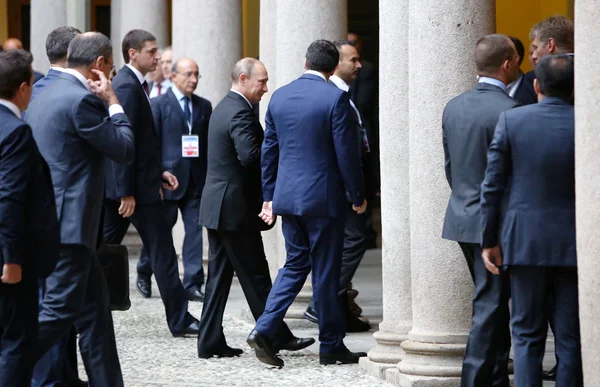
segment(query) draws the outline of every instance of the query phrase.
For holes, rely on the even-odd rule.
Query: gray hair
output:
[[[98,32],[88,32],[76,36],[69,44],[67,58],[69,68],[86,67],[92,64],[101,56],[107,60],[112,57],[112,44],[108,37]]]
[[[256,59],[248,57],[249,58],[244,58],[240,60],[234,65],[232,70],[231,75],[232,82],[237,84],[239,82],[239,78],[241,74],[246,74],[246,76],[250,78],[256,66],[256,64],[260,62]]]

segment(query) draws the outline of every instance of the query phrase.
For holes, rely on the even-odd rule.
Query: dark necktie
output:
[[[147,81],[144,81],[142,84],[144,90],[147,96],[148,94],[149,96],[149,89]]]
[[[159,83],[157,83],[157,95],[159,95],[160,97],[161,93],[161,84]]]
[[[184,105],[183,109],[185,118],[187,123],[191,125],[191,112],[189,106],[189,98],[186,96],[183,97]]]

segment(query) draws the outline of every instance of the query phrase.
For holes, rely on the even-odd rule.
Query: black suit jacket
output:
[[[452,191],[449,200],[444,221],[442,237],[448,239],[461,242],[476,243],[481,243],[480,216],[480,185],[483,180],[487,164],[487,151],[493,137],[498,118],[502,112],[515,107],[518,103],[497,86],[480,82],[471,90],[456,97],[449,102],[444,110],[442,123],[443,131],[443,142],[445,154],[445,169],[448,182]]]
[[[523,78],[516,91],[514,95],[514,99],[518,101],[520,105],[525,106],[525,105],[534,104],[538,102],[537,94],[536,94],[534,89],[533,82],[535,78],[535,71],[531,71],[523,75]]]
[[[56,203],[56,211],[60,222],[61,244],[80,244],[91,250],[96,250],[104,192],[104,171],[105,159],[109,158],[119,163],[127,163],[132,161],[134,156],[134,141],[126,114],[119,113],[110,118],[106,105],[101,99],[90,92],[77,78],[70,74],[64,73],[29,105],[26,121],[30,124],[41,154],[48,164],[51,173]]]
[[[201,200],[199,223],[209,229],[222,230],[258,230],[267,229],[266,224],[257,216],[261,211],[263,200],[262,196],[260,163],[262,142],[264,138],[263,129],[252,108],[242,96],[230,91],[214,109],[209,123],[207,175]]]
[[[150,103],[141,84],[132,70],[125,65],[112,81],[113,88],[131,124],[131,128],[135,137],[135,160],[128,164],[122,165],[108,160],[106,167],[106,198],[119,201],[121,197],[134,196],[137,204],[150,204],[160,202],[159,192],[161,185],[161,150],[160,141],[156,131]]]
[[[191,135],[199,135],[200,156],[196,158],[188,158],[182,157],[182,135],[190,135],[190,129],[186,122],[182,108],[173,91],[169,89],[166,93],[151,99],[152,111],[158,136],[161,141],[162,169],[170,172],[177,177],[180,186],[174,191],[165,190],[164,195],[165,200],[181,200],[185,194],[189,184],[190,178],[194,179],[199,194],[201,194],[206,175],[208,126],[212,111],[212,106],[209,101],[196,95],[192,95],[192,122]]]
[[[59,257],[60,234],[51,179],[47,164],[40,155],[32,134],[30,126],[16,116],[6,107],[0,105],[0,215],[0,267],[7,263],[19,264],[23,269],[23,274],[28,276],[33,274],[40,278],[46,278],[52,271]]]

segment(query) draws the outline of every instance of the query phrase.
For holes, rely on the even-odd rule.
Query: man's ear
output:
[[[554,39],[553,38],[549,38],[548,43],[549,52],[552,54],[554,54],[556,50],[556,43]]]
[[[129,63],[131,63],[131,59],[132,61],[134,54],[135,56],[136,50],[134,48],[130,48],[128,51],[129,59]]]
[[[536,79],[534,79],[534,84],[533,82],[534,90],[538,95],[541,94],[540,86],[538,80]]]

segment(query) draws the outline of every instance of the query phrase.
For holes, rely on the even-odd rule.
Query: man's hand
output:
[[[500,271],[499,266],[503,265],[502,264],[502,260],[500,248],[499,246],[488,248],[483,248],[482,253],[482,258],[484,262],[486,269],[490,272],[495,275],[499,275]]]
[[[357,214],[361,214],[365,212],[367,207],[367,202],[365,198],[362,205],[358,207],[354,205],[353,204],[352,208]]]
[[[130,217],[134,212],[136,204],[135,199],[132,195],[127,197],[122,197],[121,200],[121,204],[118,211],[119,214],[126,218]]]
[[[275,222],[276,217],[277,216],[273,215],[272,208],[272,201],[268,201],[270,202],[264,202],[263,205],[261,213],[258,215],[266,224],[271,225]]]
[[[103,72],[95,69],[90,70],[98,75],[100,79],[97,81],[93,81],[89,79],[87,81],[93,93],[103,100],[108,106],[115,104],[120,104],[112,88],[111,82],[107,79]]]
[[[176,177],[168,171],[164,171],[162,175],[163,182],[162,187],[165,189],[172,191],[176,190],[178,187],[178,181]]]
[[[20,265],[16,264],[4,264],[2,272],[2,275],[0,279],[3,283],[10,284],[15,284],[20,282],[22,278],[22,269]]]

